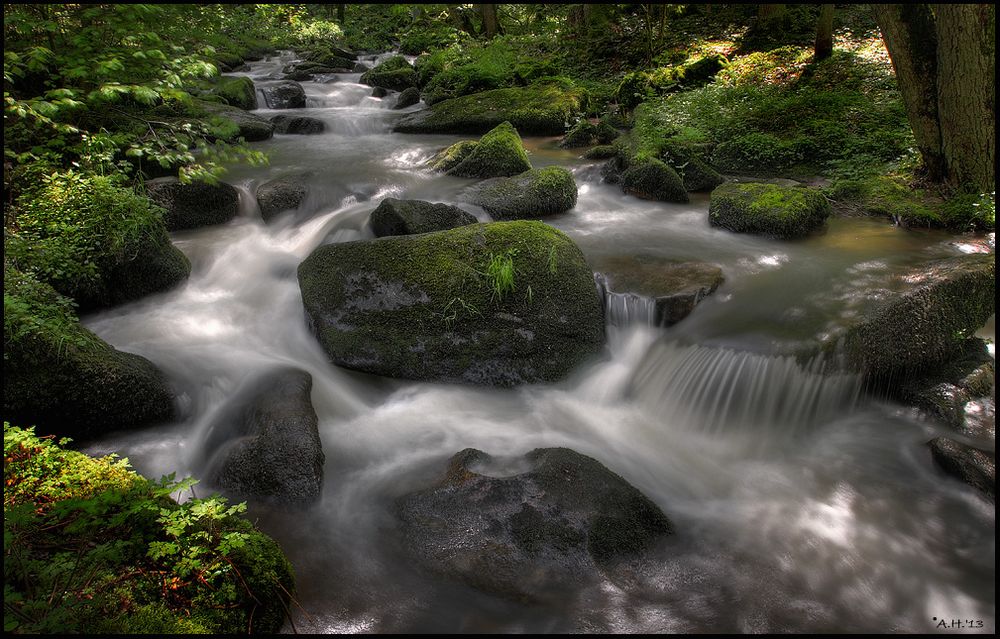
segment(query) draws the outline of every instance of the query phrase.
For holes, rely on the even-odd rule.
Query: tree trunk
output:
[[[933,6],[937,25],[937,64],[938,68],[937,95],[942,151],[950,183],[954,186],[972,185],[982,192],[992,192],[995,186],[995,16],[993,4],[938,4]]]
[[[345,21],[345,17],[346,5],[344,4],[336,4],[337,20],[339,24],[343,25]]]
[[[874,4],[873,10],[894,68],[910,124],[930,180],[938,182],[946,181],[947,167],[942,150],[941,128],[939,124],[937,79],[938,75],[937,48],[937,36],[933,15],[926,4]]]
[[[814,54],[814,61],[816,62],[827,59],[832,55],[833,47],[833,30],[834,4],[822,4],[821,7],[817,27]]]
[[[483,19],[483,34],[486,39],[491,39],[500,33],[500,27],[497,12],[497,4],[479,4],[477,6]]]

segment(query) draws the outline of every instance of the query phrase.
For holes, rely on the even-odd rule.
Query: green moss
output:
[[[542,81],[526,87],[492,90],[443,101],[429,108],[404,117],[395,126],[394,131],[408,133],[484,133],[507,120],[523,135],[556,135],[565,132],[566,123],[572,120],[585,109],[587,96],[583,90],[564,82]]]
[[[578,249],[566,235],[538,221],[467,225],[449,231],[323,246],[315,251],[299,267],[299,279],[306,310],[321,344],[335,364],[393,377],[446,380],[480,384],[507,385],[563,378],[570,369],[600,348],[603,338],[603,317],[590,270]],[[487,272],[491,256],[510,255],[517,289],[501,298],[495,297]]]
[[[822,226],[830,212],[830,206],[821,193],[805,188],[792,188],[760,183],[726,183],[712,191],[709,212],[709,221],[714,226],[720,226],[736,232],[756,233],[785,239],[801,237]]]
[[[602,121],[595,125],[586,119],[582,119],[567,132],[560,144],[563,148],[571,148],[601,144],[606,145],[611,143],[620,134],[615,128]]]
[[[230,105],[246,110],[253,110],[257,108],[256,90],[253,82],[249,77],[242,76],[238,77],[220,77],[215,80],[212,93],[221,97]]]
[[[509,122],[503,122],[483,136],[465,157],[457,164],[447,170],[448,174],[463,177],[490,178],[515,175],[531,169],[531,165],[521,139],[516,130]]]
[[[636,161],[622,174],[621,181],[622,188],[625,193],[646,199],[670,202],[688,202],[689,199],[682,180],[672,168],[656,158],[644,158]]]
[[[534,218],[562,213],[574,207],[577,200],[577,187],[572,175],[569,171],[561,167],[549,167],[531,170],[513,177],[488,180],[477,187],[472,196],[474,203],[484,208],[494,219],[503,220]]]
[[[930,227],[937,228],[945,226],[945,220],[936,208],[929,204],[924,194],[919,190],[908,187],[890,176],[878,176],[862,179],[844,179],[835,181],[829,190],[829,196],[840,209],[861,214],[892,219],[897,224],[908,227]]]
[[[618,149],[615,145],[601,145],[595,146],[586,151],[583,157],[587,159],[599,160],[611,158],[618,154]]]
[[[713,168],[701,158],[700,154],[690,146],[667,140],[661,146],[660,156],[666,164],[672,168],[681,176],[685,190],[691,192],[710,191],[724,182],[724,178]]]
[[[428,163],[433,170],[447,172],[462,163],[473,151],[478,145],[478,141],[467,140],[463,140],[448,147],[435,155]]]
[[[401,91],[407,88],[417,86],[417,75],[412,65],[402,56],[395,56],[386,60],[361,76],[360,81],[370,86],[379,87],[397,91]]]

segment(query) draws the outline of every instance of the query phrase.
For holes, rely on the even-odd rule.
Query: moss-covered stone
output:
[[[643,158],[633,163],[622,173],[621,180],[622,190],[627,194],[645,199],[669,202],[689,202],[688,196],[681,179],[673,169],[658,159],[652,158]]]
[[[586,151],[583,156],[585,159],[598,160],[604,160],[616,157],[618,150],[616,146],[610,144],[594,146]]]
[[[709,223],[736,232],[753,233],[786,239],[802,237],[821,227],[830,213],[830,207],[825,197],[819,192],[805,188],[780,186],[760,183],[726,183],[712,191],[709,212]]]
[[[325,129],[325,125],[323,121],[316,118],[298,116],[278,115],[271,118],[270,121],[274,124],[276,133],[283,134],[290,134],[309,135],[322,133]]]
[[[573,120],[586,107],[587,95],[584,90],[564,83],[542,81],[526,87],[509,88],[492,90],[442,101],[428,108],[406,116],[395,125],[394,131],[406,133],[483,133],[508,120],[523,135],[561,135],[565,130],[566,123]]]
[[[941,367],[931,371],[929,375],[922,375],[902,383],[895,394],[901,401],[916,406],[949,426],[970,436],[982,435],[976,431],[978,424],[968,423],[976,421],[967,412],[970,403],[982,398],[990,398],[993,394],[995,375],[995,363],[982,339],[972,338],[963,343],[959,352]]]
[[[550,166],[545,168],[526,171],[513,177],[489,179],[476,186],[469,194],[472,202],[484,208],[494,219],[501,220],[536,218],[565,212],[576,206],[577,196],[577,187],[572,174],[566,168]]]
[[[298,208],[305,199],[309,191],[308,178],[310,174],[296,174],[273,179],[260,185],[255,192],[261,216],[265,222],[269,222],[280,213]]]
[[[563,589],[602,575],[615,580],[619,563],[634,559],[674,531],[670,521],[655,504],[627,482],[594,459],[564,448],[535,449],[514,463],[527,469],[514,475],[504,471],[507,465],[476,449],[466,449],[453,456],[442,481],[428,489],[407,494],[396,503],[405,548],[417,563],[429,570],[486,591],[516,599],[539,602],[557,598]]]
[[[995,501],[995,490],[996,486],[995,471],[995,452],[976,448],[945,437],[937,437],[928,443],[934,461],[948,474],[981,492],[991,501]]]
[[[418,104],[421,98],[420,90],[415,87],[409,87],[400,93],[395,104],[393,105],[393,109],[403,109]]]
[[[226,141],[235,141],[241,137],[248,142],[265,140],[271,138],[275,130],[274,124],[263,118],[236,107],[214,103],[201,101],[196,104],[203,112],[209,116],[209,123],[214,125],[215,135]]]
[[[679,144],[668,141],[662,144],[660,156],[666,164],[675,170],[681,177],[685,189],[690,192],[711,191],[726,181],[718,172],[702,159],[701,155],[692,149]]]
[[[908,275],[906,279],[914,288],[875,309],[847,331],[842,344],[850,368],[866,371],[873,382],[895,386],[917,376],[925,375],[944,364],[962,351],[967,339],[973,335],[995,311],[995,259],[993,255],[973,254],[941,260]]]
[[[468,140],[464,140],[456,143],[439,152],[428,161],[428,165],[435,171],[446,172],[457,166],[468,157],[478,145],[478,141]]]
[[[446,173],[459,177],[490,178],[517,175],[532,168],[520,137],[510,122],[503,122],[482,137],[474,147],[465,147],[466,152],[461,161],[447,169]]]
[[[413,200],[401,200],[386,197],[372,213],[370,220],[373,231],[376,237],[399,235],[409,235],[446,230],[478,222],[474,216],[459,208],[451,205]]]
[[[569,130],[560,142],[560,147],[569,148],[609,144],[619,136],[619,132],[613,127],[602,121],[594,124],[587,119],[582,119]]]
[[[241,76],[236,77],[220,76],[212,81],[208,94],[221,97],[228,104],[246,110],[252,110],[257,108],[256,90],[253,82],[249,77]]]
[[[386,60],[372,69],[361,75],[360,82],[374,87],[381,87],[392,90],[401,91],[411,87],[417,87],[417,73],[411,64],[402,56],[395,56]]]
[[[340,366],[388,376],[502,386],[558,380],[603,347],[604,323],[592,273],[576,245],[563,233],[537,221],[469,225],[440,232],[320,246],[298,268],[299,281],[309,323],[331,360]]]
[[[202,182],[182,184],[175,178],[160,178],[146,182],[146,187],[150,198],[165,210],[164,219],[167,229],[173,231],[229,222],[237,213],[239,205],[239,191],[232,186],[221,182],[213,185]]]
[[[173,394],[163,374],[148,360],[140,356],[116,350],[83,327],[67,308],[67,302],[51,287],[5,266],[4,280],[5,306],[3,385],[5,419],[20,423],[37,425],[41,432],[74,437],[87,437],[168,420],[174,415]]]

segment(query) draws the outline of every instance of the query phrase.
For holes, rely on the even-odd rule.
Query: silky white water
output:
[[[326,459],[323,498],[306,512],[251,507],[252,517],[281,543],[298,573],[294,626],[303,632],[932,632],[938,619],[982,621],[980,632],[994,630],[995,602],[995,517],[992,503],[935,469],[924,443],[944,430],[905,408],[865,396],[852,376],[830,376],[790,356],[851,319],[891,287],[891,276],[930,257],[957,254],[961,249],[946,235],[901,230],[876,220],[832,219],[825,233],[799,242],[780,242],[710,228],[704,196],[685,206],[640,201],[602,183],[594,166],[549,139],[526,138],[533,165],[559,164],[574,170],[581,193],[575,210],[547,221],[571,235],[588,258],[640,253],[721,265],[727,281],[686,319],[668,329],[652,327],[633,309],[609,325],[607,351],[560,383],[504,390],[382,379],[331,366],[306,324],[295,273],[297,265],[319,244],[369,238],[368,214],[386,196],[456,203],[486,221],[484,211],[461,201],[472,181],[431,174],[421,163],[458,136],[391,134],[394,96],[376,100],[352,73],[305,84],[308,106],[293,112],[325,121],[325,134],[279,137],[255,145],[272,156],[269,168],[235,168],[227,179],[242,190],[241,213],[232,223],[174,234],[174,241],[193,261],[192,277],[178,289],[86,318],[88,326],[119,349],[142,354],[164,370],[179,393],[181,417],[176,423],[107,436],[87,447],[89,453],[120,452],[147,476],[200,474],[212,452],[203,447],[212,420],[256,375],[283,364],[309,371]],[[544,606],[524,606],[417,570],[400,551],[392,505],[396,497],[431,485],[451,455],[469,446],[510,458],[549,445],[565,446],[595,458],[647,494],[672,520],[678,533],[636,565],[630,582],[586,583]],[[307,171],[312,191],[301,207],[264,226],[251,194],[271,177]],[[275,77],[290,56],[252,64],[251,78]]]

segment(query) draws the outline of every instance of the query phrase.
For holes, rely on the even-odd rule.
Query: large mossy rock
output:
[[[150,230],[133,248],[134,252],[126,254],[102,268],[99,286],[94,289],[80,291],[74,296],[82,312],[112,306],[136,300],[151,294],[166,291],[176,286],[189,276],[191,269],[190,261],[171,241],[163,227]]]
[[[506,466],[477,449],[465,449],[451,459],[443,480],[429,489],[405,495],[396,502],[403,544],[415,563],[433,572],[498,595],[527,601],[552,600],[566,587],[578,587],[579,582],[613,575],[618,564],[635,558],[672,533],[671,522],[651,500],[596,460],[565,448],[535,449],[513,464],[525,470],[512,476]]]
[[[995,380],[995,362],[984,341],[977,337],[964,341],[957,353],[940,367],[936,367],[927,374],[917,376],[902,383],[895,394],[899,400],[917,407],[951,427],[969,436],[982,436],[978,422],[985,417],[981,400],[993,397]]]
[[[452,205],[414,200],[402,200],[386,197],[372,213],[370,220],[375,237],[418,234],[446,230],[479,222],[476,217],[465,211]]]
[[[67,308],[69,302],[49,286],[19,272],[4,268],[5,311],[3,377],[4,419],[13,423],[37,425],[39,432],[79,438],[85,438],[170,420],[174,414],[174,396],[163,374],[148,359],[116,350],[81,325]]]
[[[692,192],[711,191],[725,182],[723,177],[703,159],[699,153],[692,149],[679,144],[669,143],[663,145],[661,156],[664,162],[678,173],[681,177],[685,190]]]
[[[802,237],[823,226],[831,211],[830,205],[821,193],[807,188],[782,186],[760,183],[726,183],[711,192],[709,215],[710,224],[736,232],[760,234],[785,239]]]
[[[298,277],[309,323],[332,362],[345,367],[391,377],[502,386],[558,380],[603,347],[604,321],[592,273],[577,246],[563,233],[538,221],[467,225],[447,231],[319,246],[299,267]]]
[[[401,92],[392,108],[397,110],[407,108],[415,105],[419,103],[421,98],[420,90],[415,87],[409,87]]]
[[[599,145],[608,145],[621,134],[615,128],[602,121],[595,124],[586,119],[582,119],[568,131],[559,144],[562,148],[572,148]]]
[[[322,133],[325,129],[325,125],[323,121],[316,118],[282,115],[278,115],[271,118],[270,122],[274,124],[274,129],[275,133],[284,134],[297,134],[306,135]]]
[[[699,303],[716,290],[724,281],[722,269],[716,265],[699,262],[684,262],[649,256],[622,255],[602,259],[593,265],[598,274],[598,282],[605,293],[606,314],[617,323],[636,320],[640,318],[614,317],[617,312],[629,310],[641,306],[633,303],[637,298],[648,301],[644,306],[651,315],[644,319],[657,326],[667,326],[677,323],[689,315]]]
[[[532,168],[520,137],[512,125],[507,121],[497,126],[471,145],[461,141],[445,150],[442,158],[461,158],[455,163],[449,163],[445,173],[459,177],[486,178],[505,177],[519,174]]]
[[[231,495],[268,501],[287,506],[305,506],[318,500],[321,493],[325,458],[318,430],[318,418],[311,402],[312,377],[309,373],[295,368],[282,368],[265,374],[243,389],[213,425],[206,449],[218,452],[210,474],[214,482]]]
[[[586,106],[587,93],[582,89],[562,83],[539,82],[528,86],[492,90],[442,101],[428,108],[401,118],[394,128],[396,132],[411,133],[428,133],[481,134],[506,121],[510,122],[522,135],[562,135],[565,131],[566,123],[573,120]]]
[[[255,192],[261,216],[265,222],[269,222],[280,213],[298,208],[308,195],[309,189],[308,179],[311,175],[307,173],[286,176],[273,179],[260,185]]]
[[[400,92],[412,87],[417,87],[417,74],[412,65],[402,56],[394,56],[384,61],[370,70],[362,74],[359,82],[375,87],[379,87]]]
[[[220,104],[201,101],[196,104],[210,117],[210,122],[216,130],[216,135],[227,141],[234,141],[241,137],[247,142],[262,141],[271,138],[275,130],[275,125],[263,118],[236,107]]]
[[[213,80],[208,94],[220,97],[229,105],[246,110],[254,110],[258,107],[256,91],[253,81],[248,77],[243,76],[237,77],[229,77],[223,76]]]
[[[934,461],[948,474],[983,493],[990,500],[995,502],[995,451],[981,449],[961,443],[946,437],[937,437],[928,443]]]
[[[304,89],[298,82],[287,80],[271,84],[261,87],[261,91],[264,97],[268,109],[283,109],[302,108],[306,106],[306,95]]]
[[[566,212],[576,206],[577,196],[577,186],[571,173],[563,167],[549,167],[534,169],[512,177],[487,180],[475,186],[470,193],[471,202],[482,207],[496,220],[507,220],[537,218]]]
[[[877,307],[847,331],[843,339],[843,348],[849,367],[867,372],[870,378],[886,384],[898,385],[912,378],[928,374],[962,353],[967,341],[995,313],[995,256],[991,254],[973,254],[944,259],[928,265],[905,277],[911,289]]]
[[[621,177],[621,186],[624,193],[644,199],[668,202],[684,203],[690,201],[682,180],[673,169],[658,159],[652,158],[645,158],[634,163],[625,170]]]
[[[147,181],[146,186],[149,198],[165,209],[164,219],[167,229],[172,231],[195,228],[228,222],[237,214],[239,207],[239,191],[234,187],[225,183],[211,184],[200,182],[184,184],[175,178],[168,177]]]

